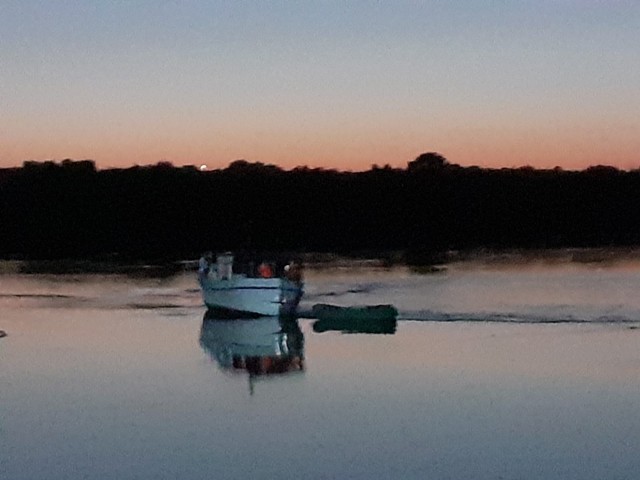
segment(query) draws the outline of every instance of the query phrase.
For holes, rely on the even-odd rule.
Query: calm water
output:
[[[304,309],[321,302],[345,305],[392,303],[401,311],[398,323],[374,333],[321,331],[311,318],[281,324],[268,319],[249,322],[206,321],[194,275],[186,274],[166,279],[135,279],[119,276],[0,276],[0,328],[9,334],[0,340],[0,478],[5,479],[366,479],[638,479],[640,423],[640,264],[587,265],[531,263],[519,266],[453,265],[440,274],[421,275],[406,269],[346,268],[308,271]]]

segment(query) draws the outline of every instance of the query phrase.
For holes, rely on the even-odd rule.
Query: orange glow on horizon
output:
[[[19,149],[17,140],[3,145],[0,155],[0,167],[20,166],[26,159],[37,161],[71,159],[75,160],[92,159],[101,168],[124,168],[135,165],[151,165],[167,160],[176,166],[191,165],[207,165],[209,169],[226,168],[231,162],[241,159],[275,165],[287,170],[300,166],[341,170],[364,171],[375,165],[402,168],[422,153],[432,151],[442,154],[453,164],[491,168],[515,168],[526,166],[537,168],[553,168],[558,166],[566,170],[581,170],[594,165],[607,165],[626,170],[640,168],[640,137],[632,126],[619,126],[606,131],[587,125],[572,127],[527,128],[513,126],[510,130],[494,127],[453,127],[428,130],[408,125],[404,128],[398,125],[393,128],[351,126],[339,131],[328,129],[311,133],[302,130],[283,132],[276,128],[264,131],[218,130],[215,135],[207,135],[204,128],[176,132],[172,135],[163,135],[161,131],[139,131],[130,136],[120,131],[112,135],[86,132],[85,136],[52,132],[28,143],[28,149]]]

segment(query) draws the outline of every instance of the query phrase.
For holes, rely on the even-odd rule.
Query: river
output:
[[[309,317],[283,323],[273,319],[221,322],[207,320],[193,271],[167,277],[108,275],[0,275],[0,329],[8,334],[0,340],[0,471],[6,480],[67,479],[390,479],[633,479],[640,470],[636,439],[640,438],[640,264],[633,260],[589,263],[546,261],[469,261],[446,265],[437,272],[424,273],[402,266],[384,267],[372,262],[307,268],[303,311],[318,302],[342,305],[394,304],[399,310],[398,322],[378,329],[322,329]],[[286,361],[274,360],[273,347]]]

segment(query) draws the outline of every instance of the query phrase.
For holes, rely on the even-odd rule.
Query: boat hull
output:
[[[206,277],[199,278],[204,302],[208,309],[223,316],[268,316],[291,315],[295,314],[303,292],[302,286],[283,278],[249,278],[242,276],[235,276],[230,279],[221,279]]]

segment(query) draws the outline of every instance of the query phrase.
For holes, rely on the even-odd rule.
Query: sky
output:
[[[237,159],[274,164],[286,169],[303,166],[367,171],[373,164],[403,167],[423,152],[437,152],[459,165],[580,169],[599,164],[628,169],[640,166],[640,0],[382,1],[317,1],[0,0],[0,167],[19,166],[26,160],[93,159],[100,169],[161,162],[222,168]]]

